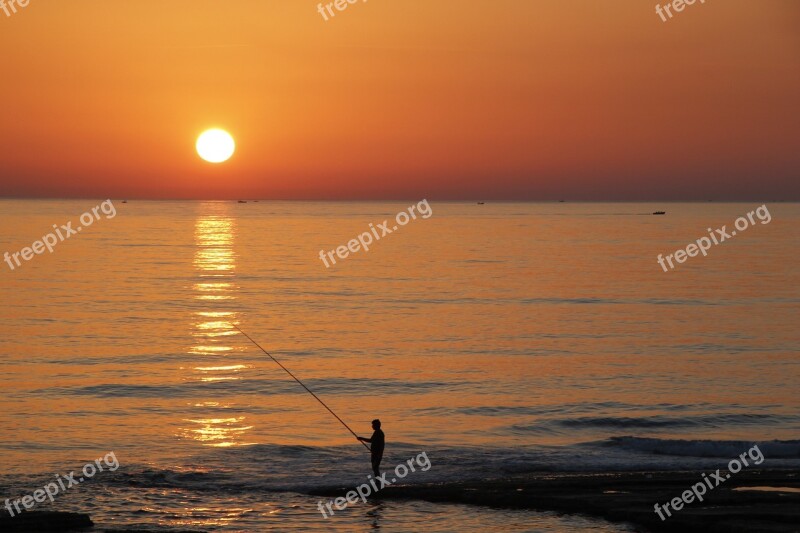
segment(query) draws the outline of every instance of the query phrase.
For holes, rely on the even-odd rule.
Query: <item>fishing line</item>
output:
[[[304,384],[290,371],[274,357],[246,333],[242,330],[236,324],[232,324],[235,328],[267,355],[285,371],[321,404],[354,436],[358,439],[358,435],[333,411],[312,391]],[[371,451],[368,445],[362,441],[359,441],[369,450]]]

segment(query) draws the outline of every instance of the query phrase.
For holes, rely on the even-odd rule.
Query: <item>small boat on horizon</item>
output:
[[[242,200],[238,200],[238,203],[243,204],[247,203],[247,201]]]
[[[657,211],[652,213],[654,215],[664,215],[667,213],[664,211]]]

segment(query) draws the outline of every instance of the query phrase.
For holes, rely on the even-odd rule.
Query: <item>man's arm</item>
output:
[[[370,438],[361,437],[357,437],[358,440],[363,442],[372,443],[372,439]]]

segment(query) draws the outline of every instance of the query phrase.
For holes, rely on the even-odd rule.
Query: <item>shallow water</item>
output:
[[[301,495],[308,488],[362,483],[368,471],[363,449],[329,413],[230,325],[234,321],[293,371],[357,432],[369,436],[371,418],[381,417],[388,443],[383,466],[388,469],[424,451],[431,460],[430,471],[410,473],[403,483],[483,478],[535,471],[673,469],[719,466],[758,442],[771,469],[799,465],[798,324],[798,204],[768,204],[771,218],[665,273],[655,260],[754,210],[759,204],[475,204],[431,202],[433,217],[416,220],[327,269],[318,257],[408,207],[409,203],[115,202],[116,217],[101,220],[14,270],[0,262],[3,298],[0,373],[3,418],[1,494],[16,497],[113,450],[122,466],[68,492],[54,507],[89,511],[104,522],[259,530],[272,528],[413,530],[422,519],[431,531],[492,529],[553,531],[615,526],[555,515],[397,502],[361,505],[335,518],[322,520],[313,497]],[[15,252],[94,206],[98,201],[4,201],[0,201],[0,252]],[[663,207],[667,216],[644,215]]]

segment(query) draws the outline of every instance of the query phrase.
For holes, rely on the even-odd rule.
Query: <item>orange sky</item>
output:
[[[690,6],[665,24],[655,13],[656,0],[373,0],[353,4],[326,23],[311,0],[33,0],[10,18],[0,10],[0,196],[175,198],[382,199],[408,198],[537,200],[542,199],[800,199],[800,3],[796,0],[710,0]],[[198,133],[218,125],[236,137],[238,153],[226,164],[203,163],[193,148]]]

